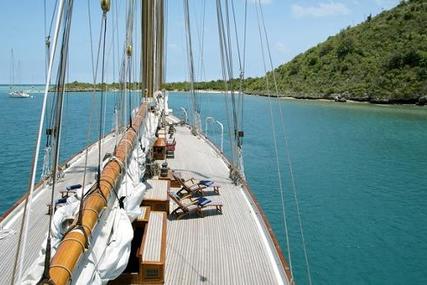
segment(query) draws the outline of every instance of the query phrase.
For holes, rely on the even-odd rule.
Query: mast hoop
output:
[[[75,238],[74,238],[71,237],[67,238],[61,241],[60,243],[65,243],[67,241],[75,242],[79,244],[82,248],[83,251],[85,251],[87,247],[79,240]],[[51,266],[51,268],[57,266],[55,265],[53,266]],[[84,235],[83,232],[82,234]]]
[[[130,145],[132,149],[134,147],[134,143],[128,138],[124,138],[123,141],[124,142]],[[128,128],[128,130],[131,130],[135,132],[136,135],[136,132],[134,128],[133,127],[129,127],[131,128]]]
[[[116,156],[114,156],[114,155],[110,157],[109,161],[113,161],[117,163],[119,165],[120,169],[120,173],[122,173],[124,168],[124,166],[123,162],[119,160]]]
[[[92,192],[91,191],[90,195],[97,195],[101,197],[106,204],[107,206],[108,202],[106,198],[102,193],[99,188],[97,188]],[[92,211],[94,211],[96,214],[98,218],[100,214],[100,213],[95,210],[91,208],[84,208],[83,211],[87,210]]]
[[[68,273],[70,281],[71,281],[72,273],[67,267],[59,264],[55,265],[50,265],[50,269],[55,268],[59,268],[64,270]]]
[[[88,248],[89,244],[89,238],[92,234],[92,232],[90,228],[86,225],[79,225],[83,230],[86,235],[87,239],[87,245],[86,245]],[[89,232],[87,233],[86,234],[86,229]]]
[[[87,250],[89,247],[89,238],[91,234],[91,230],[86,225],[82,225],[80,219],[80,211],[79,213],[79,217],[77,223],[70,226],[70,228],[65,232],[63,236],[65,237],[68,234],[74,231],[75,232],[79,231],[83,233],[86,242],[85,247]],[[65,241],[66,240],[61,240],[60,244],[61,243]],[[86,228],[89,229],[87,234],[86,229]]]

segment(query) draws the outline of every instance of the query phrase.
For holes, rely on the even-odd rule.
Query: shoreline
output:
[[[334,103],[345,103],[360,104],[381,105],[388,106],[392,105],[399,106],[415,106],[420,107],[427,106],[427,102],[420,104],[420,99],[403,100],[405,99],[394,99],[360,98],[350,98],[348,99],[338,94],[332,94],[330,98],[326,98],[303,96],[293,96],[285,95],[281,96],[271,95],[270,97],[275,98],[289,100],[297,100],[314,101]],[[207,94],[223,94],[225,91],[213,90],[197,90],[198,93]],[[269,97],[267,94],[258,94],[250,92],[243,92],[244,95],[249,96]],[[178,90],[167,90],[170,92],[188,92],[190,91]],[[333,98],[333,96],[337,98]]]
[[[380,105],[394,105],[399,106],[412,105],[420,107],[427,106],[427,98],[423,97],[416,99],[386,99],[363,97],[365,98],[348,98],[348,94],[338,94],[324,95],[324,97],[296,96],[285,95],[279,96],[273,94],[269,97],[289,100],[295,100],[318,101],[323,102],[346,103],[350,103]],[[77,89],[69,89],[64,92],[73,92],[80,93],[101,92],[101,89]],[[195,90],[201,94],[223,94],[225,91],[215,90],[209,90],[205,89],[203,90]],[[244,95],[251,96],[268,97],[270,96],[266,94],[262,94],[250,92],[243,92]],[[121,91],[118,89],[114,89],[108,90],[107,88],[106,92],[116,93]],[[185,90],[166,90],[169,92],[190,92]],[[135,89],[130,91],[134,92],[143,92],[139,89],[140,90]],[[31,93],[37,93],[37,90],[36,90]]]

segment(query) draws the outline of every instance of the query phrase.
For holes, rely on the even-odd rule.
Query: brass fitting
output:
[[[107,13],[110,9],[110,0],[101,0],[101,7],[104,13]]]
[[[132,45],[129,44],[127,47],[126,52],[127,56],[129,56],[129,58],[132,54]]]

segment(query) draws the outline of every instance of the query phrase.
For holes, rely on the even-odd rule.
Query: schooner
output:
[[[232,156],[231,160],[202,133],[197,102],[193,102],[193,114],[191,123],[187,124],[173,115],[168,108],[168,93],[161,89],[164,81],[166,0],[129,0],[127,4],[125,39],[120,73],[121,85],[115,111],[115,125],[112,132],[104,132],[102,124],[104,120],[106,38],[112,3],[108,0],[99,1],[102,20],[96,69],[100,74],[94,76],[94,84],[99,78],[102,88],[99,103],[93,111],[95,117],[99,113],[98,140],[64,163],[59,160],[64,99],[67,94],[65,80],[68,66],[70,34],[74,0],[56,0],[52,33],[46,37],[47,61],[47,74],[43,105],[31,172],[28,193],[0,218],[0,228],[9,230],[10,234],[1,239],[0,268],[3,284],[208,284],[294,284],[293,276],[266,217],[253,196],[245,179],[241,159],[243,132],[240,127],[238,115],[231,111]],[[230,34],[228,17],[229,1],[217,0],[217,16],[225,84],[231,79],[229,43],[226,36]],[[193,94],[195,77],[188,0],[184,0],[189,75]],[[48,140],[44,154],[43,179],[36,184],[36,178],[42,135]],[[46,127],[48,93],[54,97],[50,124]],[[135,37],[134,16],[141,12],[140,34]],[[140,64],[140,78],[132,78],[133,64]],[[140,62],[135,62],[138,57],[134,38],[140,38]],[[134,92],[135,81],[141,81],[140,92]],[[226,96],[235,96],[232,89]]]

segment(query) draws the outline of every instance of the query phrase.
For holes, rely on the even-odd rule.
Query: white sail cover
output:
[[[126,268],[131,250],[131,242],[133,238],[133,230],[132,223],[140,214],[140,207],[146,188],[142,181],[145,171],[146,155],[154,141],[161,112],[164,106],[164,98],[161,92],[157,96],[156,112],[149,112],[141,127],[139,140],[125,168],[126,172],[117,193],[118,198],[123,197],[124,206],[122,210],[115,195],[111,194],[108,206],[101,215],[99,221],[91,235],[89,246],[75,270],[71,279],[71,284],[92,284],[96,285],[105,284],[110,280],[117,278]],[[74,219],[78,214],[80,202],[80,197],[76,196],[68,198],[65,206],[61,207],[56,211],[53,219],[52,240],[52,257],[65,233],[64,223]],[[40,280],[44,266],[45,247],[40,253],[38,258],[25,274],[22,284],[35,284]],[[88,185],[85,190],[89,190],[92,185]]]
[[[52,257],[55,254],[57,246],[58,246],[63,236],[65,235],[68,222],[74,219],[78,212],[80,203],[79,201],[80,197],[77,195],[67,199],[65,205],[57,209],[53,218],[52,228],[51,243],[51,253]],[[47,233],[46,237],[42,245],[39,256],[30,268],[28,272],[24,275],[25,277],[21,284],[36,284],[41,278],[42,273],[44,268],[44,264],[46,249],[46,245]],[[91,184],[90,186],[85,187],[85,191],[90,190]]]

